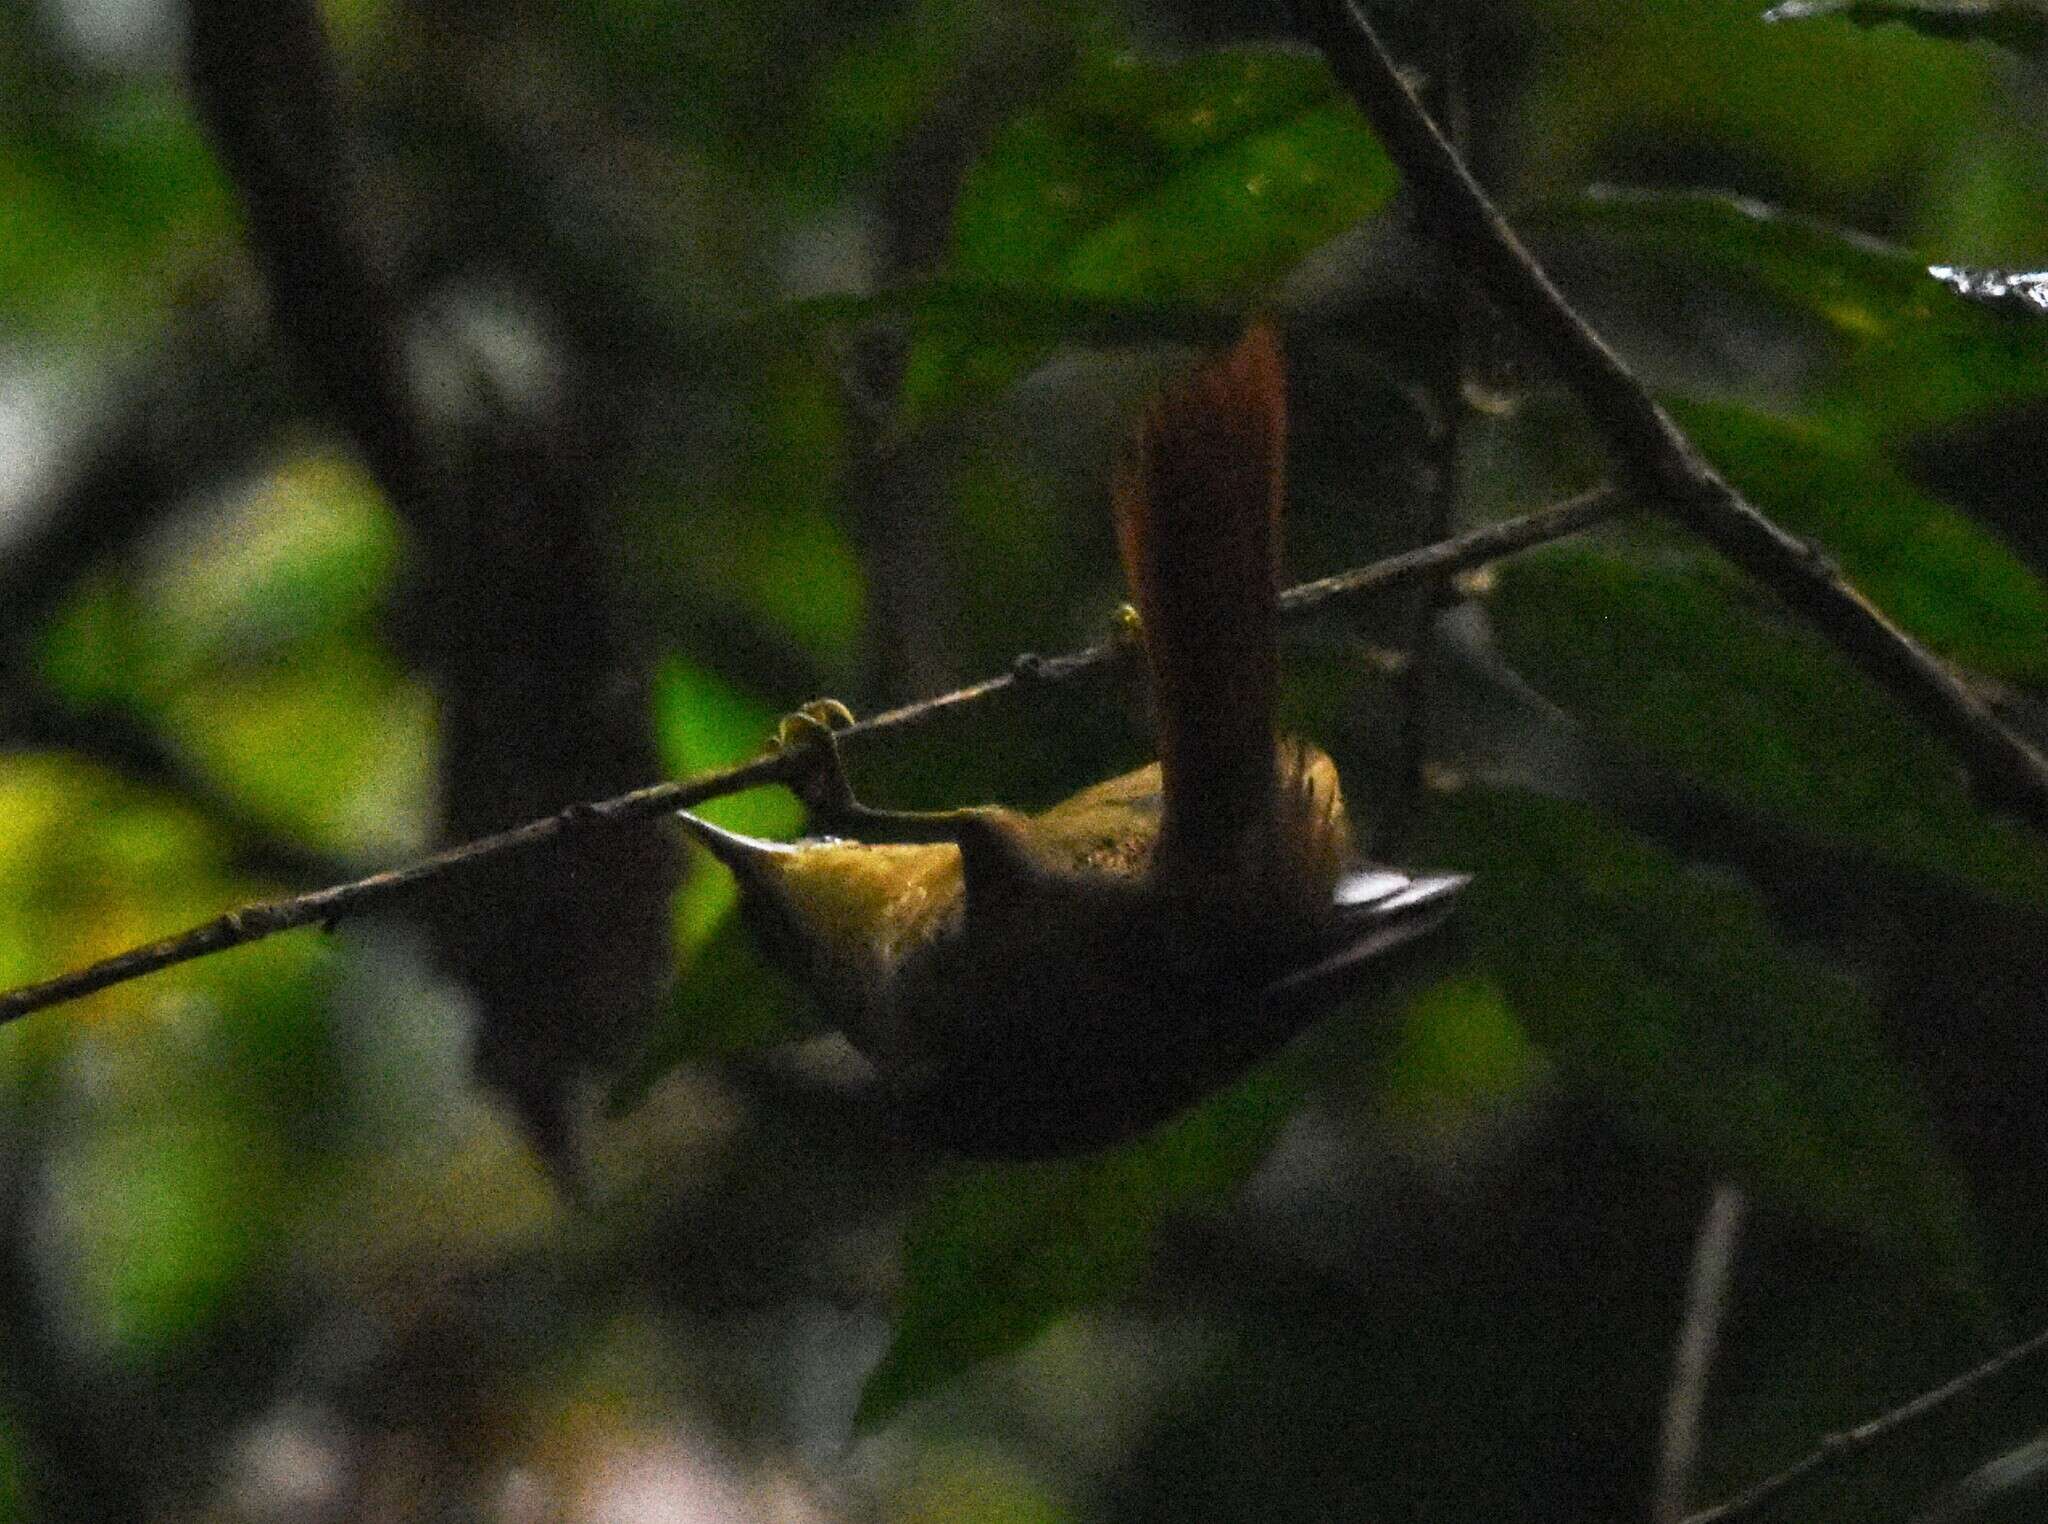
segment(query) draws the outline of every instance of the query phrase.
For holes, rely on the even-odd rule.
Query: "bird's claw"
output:
[[[855,724],[854,715],[844,703],[830,698],[810,702],[779,720],[771,745],[776,752],[797,757],[800,766],[790,785],[813,815],[829,822],[844,821],[859,813],[838,748],[836,732]]]
[[[817,745],[830,738],[832,732],[850,727],[856,722],[851,710],[840,700],[826,698],[812,701],[779,719],[773,740],[774,748],[779,751],[793,751],[809,745]]]

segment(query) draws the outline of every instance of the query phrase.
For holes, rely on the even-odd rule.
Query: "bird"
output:
[[[1154,397],[1115,460],[1112,511],[1148,673],[1158,761],[1096,784],[1033,816],[996,804],[928,812],[874,810],[853,797],[835,742],[851,712],[831,699],[808,704],[781,723],[777,745],[808,750],[802,795],[823,835],[782,843],[738,834],[684,811],[682,826],[736,876],[743,919],[766,953],[812,991],[829,1019],[875,1068],[894,1125],[911,1139],[969,1159],[1034,1160],[1095,1152],[1143,1134],[1235,1079],[1440,932],[1468,880],[1462,873],[1408,872],[1361,858],[1332,758],[1307,740],[1277,734],[1280,534],[1285,494],[1286,379],[1279,333],[1264,320]]]

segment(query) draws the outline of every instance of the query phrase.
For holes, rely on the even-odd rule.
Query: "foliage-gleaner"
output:
[[[1359,861],[1333,761],[1309,742],[1275,735],[1278,670],[1277,548],[1284,495],[1285,378],[1277,335],[1265,323],[1155,399],[1116,465],[1113,500],[1122,559],[1137,606],[1151,682],[1159,762],[1091,787],[1034,817],[993,805],[922,814],[873,810],[856,803],[840,766],[832,727],[848,718],[842,705],[817,703],[784,722],[782,744],[817,747],[817,769],[804,795],[820,825],[867,840],[821,838],[783,844],[737,835],[685,814],[684,822],[738,877],[749,922],[771,952],[811,985],[835,1023],[876,1066],[909,1133],[972,1157],[1043,1157],[1107,1146],[1156,1124],[1244,1071],[1445,920],[1465,878],[1407,873]]]

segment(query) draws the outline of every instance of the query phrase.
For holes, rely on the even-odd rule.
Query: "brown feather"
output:
[[[1277,596],[1279,521],[1284,496],[1285,380],[1278,338],[1270,324],[1259,323],[1231,350],[1170,388],[1150,407],[1115,472],[1114,503],[1121,552],[1143,623],[1166,799],[1159,857],[1167,863],[1230,869],[1270,841],[1276,784]]]

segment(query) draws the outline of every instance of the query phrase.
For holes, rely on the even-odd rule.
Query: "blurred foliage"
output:
[[[2048,54],[2048,11],[2033,0],[2016,0],[2012,3],[1986,3],[1982,0],[1921,0],[1916,3],[1889,3],[1885,0],[1789,0],[1770,9],[1763,18],[1768,21],[1794,21],[1838,16],[1865,27],[1897,23],[1932,37],[1961,40],[1980,40],[1995,43],[2037,60]]]
[[[1737,578],[1700,551],[1666,544],[1652,563],[1585,544],[1544,550],[1502,569],[1500,603],[1506,650],[1541,686],[1605,735],[1761,811],[1922,868],[1949,872],[2038,909],[2048,888],[2048,848],[2018,824],[1978,812],[1951,760],[1900,709],[1816,637],[1786,630]]]
[[[0,1033],[0,1518],[1006,1519],[1641,1517],[1697,1220],[1717,1180],[1753,1200],[1705,1413],[1702,1503],[1950,1373],[2048,1311],[2041,1021],[2048,1004],[2048,848],[1984,810],[1918,722],[1746,581],[1672,528],[1637,521],[1524,555],[1464,588],[1430,667],[1428,793],[1404,822],[1403,856],[1475,872],[1470,905],[1434,962],[1147,1139],[1083,1161],[978,1169],[909,1157],[800,992],[763,964],[725,876],[700,858],[675,901],[681,967],[654,1041],[614,1091],[588,1212],[569,1213],[464,1071],[464,1006],[404,912],[201,960]],[[1147,387],[1255,308],[1284,315],[1293,363],[1296,570],[1317,574],[1398,544],[1440,462],[1431,422],[1462,406],[1453,509],[1462,520],[1521,510],[1598,474],[1596,438],[1479,303],[1447,322],[1388,162],[1320,63],[1236,0],[532,5],[378,0],[330,6],[372,232],[432,346],[475,349],[471,372],[570,388],[613,530],[620,606],[657,664],[648,727],[676,776],[751,755],[782,711],[825,690],[869,706],[898,691],[883,627],[910,631],[924,672],[970,678],[1096,638],[1119,596],[1103,503],[1109,454]],[[239,210],[184,97],[170,0],[45,0],[0,14],[0,562],[50,579],[0,602],[0,984],[40,978],[258,898],[404,858],[434,839],[438,708],[420,633],[463,624],[345,445],[302,397],[228,395],[268,382]],[[2048,237],[2038,8],[2020,4],[1763,6],[1755,0],[1375,6],[1429,83],[1456,47],[1477,163],[1563,283],[1734,481],[2034,735],[2048,734],[2048,553],[2038,527],[2048,339],[2026,312],[1962,298],[1927,267],[2040,269]],[[862,790],[893,802],[1049,801],[1142,755],[1142,701],[1109,685],[1025,686],[853,757]],[[2040,1427],[2048,1376],[2024,1373],[1803,1498],[1812,1519],[1904,1518]],[[1362,817],[1403,733],[1381,649],[1402,619],[1370,617],[1305,637],[1289,703],[1337,754]],[[768,789],[706,807],[728,828],[781,837],[802,828],[795,800]],[[253,420],[231,452],[193,451],[212,416]],[[1988,1491],[1982,1518],[2039,1511],[2018,1485]],[[878,334],[897,344],[879,379],[855,364]]]
[[[1088,1159],[979,1168],[942,1183],[906,1229],[906,1307],[890,1346],[864,1387],[855,1425],[869,1428],[888,1419],[906,1402],[984,1361],[1023,1349],[1058,1316],[1110,1298],[1137,1281],[1159,1224],[1170,1215],[1217,1207],[1249,1177],[1276,1135],[1293,1096],[1283,1074],[1263,1073],[1241,1083],[1133,1144]]]
[[[372,856],[416,849],[425,843],[432,759],[426,694],[397,669],[376,628],[379,608],[390,594],[400,550],[393,524],[361,476],[336,459],[306,455],[220,503],[204,521],[168,524],[158,543],[139,548],[134,575],[103,573],[89,580],[41,634],[38,668],[50,691],[85,714],[113,712],[149,722],[200,771],[245,800],[257,816],[318,846]]]
[[[1850,1219],[1904,1253],[1924,1257],[1942,1278],[1967,1289],[1976,1279],[1962,1192],[1943,1164],[1926,1117],[1876,1038],[1874,1012],[1852,981],[1780,944],[1752,891],[1706,870],[1690,870],[1588,811],[1560,802],[1474,791],[1441,808],[1432,819],[1431,854],[1475,873],[1470,931],[1476,954],[1541,1049],[1612,1102],[1617,1118],[1751,1184],[1762,1195],[1796,1201],[1809,1212]]]
[[[1050,107],[1025,115],[1003,129],[961,188],[945,270],[954,278],[997,289],[1125,299],[1254,298],[1304,254],[1384,203],[1392,188],[1392,168],[1318,60],[1260,51],[1205,53],[1162,65],[1122,51],[1084,56],[1074,79]],[[903,383],[901,406],[911,422],[1006,384],[1045,351],[956,335],[953,343],[915,349]]]

